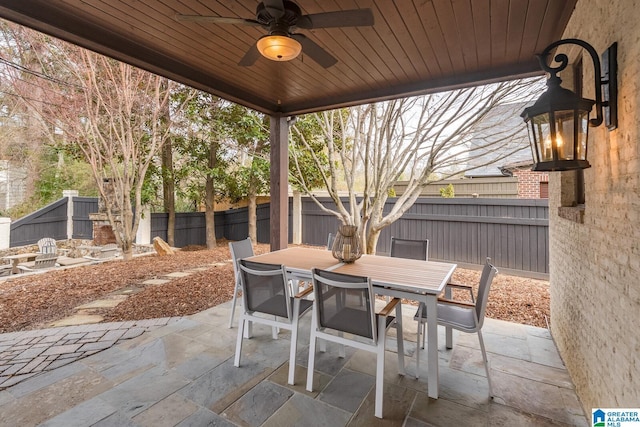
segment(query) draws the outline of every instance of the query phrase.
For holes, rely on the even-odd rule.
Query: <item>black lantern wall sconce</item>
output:
[[[521,115],[527,123],[534,163],[533,171],[559,171],[590,168],[590,164],[587,160],[587,139],[589,126],[596,127],[602,125],[604,116],[608,130],[614,130],[617,126],[617,43],[612,44],[602,55],[602,71],[600,61],[594,48],[586,42],[578,39],[564,39],[550,44],[538,57],[541,68],[551,75],[547,81],[547,89],[531,107],[525,108]],[[547,64],[547,58],[553,49],[566,44],[575,44],[585,49],[593,59],[594,68],[595,101],[579,97],[577,94],[560,86],[561,79],[556,75],[567,67],[569,58],[564,54],[557,54],[553,60],[560,65],[556,67]],[[595,103],[596,118],[588,118]]]

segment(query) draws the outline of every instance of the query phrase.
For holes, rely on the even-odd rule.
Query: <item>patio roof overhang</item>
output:
[[[534,54],[560,38],[578,0],[489,0],[483,1],[461,0],[350,0],[344,1],[296,0],[304,14],[362,8],[372,8],[375,24],[370,27],[298,30],[313,40],[337,59],[338,63],[326,70],[303,54],[290,62],[275,62],[260,57],[253,66],[244,67],[237,64],[251,45],[266,32],[260,27],[175,21],[176,13],[248,18],[254,18],[258,0],[136,0],[0,0],[0,17],[10,20],[265,113],[281,120],[272,120],[272,164],[286,165],[287,116],[497,81],[542,74]],[[273,169],[271,193],[273,197],[286,199],[286,171]],[[276,214],[281,235],[272,237],[272,247],[286,247],[286,215]],[[276,200],[277,204],[286,212],[285,200]]]
[[[251,67],[237,65],[248,48],[266,32],[256,27],[175,21],[175,14],[197,14],[246,18],[254,18],[257,0],[228,1],[224,0],[138,0],[134,2],[122,0],[1,0],[0,17],[13,21],[268,114],[291,115],[493,81],[540,74],[541,70],[534,55],[560,37],[577,1],[538,0],[533,2],[520,0],[455,1],[451,0],[404,0],[400,2],[385,0],[367,0],[332,2],[316,0],[297,0],[304,14],[359,8],[372,8],[375,24],[371,27],[298,30],[318,43],[339,61],[326,70],[303,54],[290,62],[276,62],[261,58]]]

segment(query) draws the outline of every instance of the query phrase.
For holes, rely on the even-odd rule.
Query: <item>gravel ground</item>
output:
[[[100,311],[105,321],[123,321],[193,314],[231,299],[233,290],[233,273],[227,241],[219,241],[216,249],[208,250],[198,247],[184,248],[173,255],[161,257],[155,254],[135,258],[129,261],[118,260],[95,265],[89,265],[66,269],[49,271],[43,274],[19,276],[0,282],[0,333],[42,328],[54,321],[69,316],[75,312],[74,307],[99,299],[108,298],[114,292],[128,287],[132,289],[131,295],[114,308]],[[549,282],[500,274],[494,279],[487,307],[487,317],[547,328],[549,314]],[[164,276],[169,273],[197,269],[196,273],[186,277],[174,279],[164,285],[142,286],[143,281]],[[454,274],[454,280],[465,283],[477,284],[480,272],[458,268]],[[269,251],[268,245],[260,244],[254,247],[256,254]]]

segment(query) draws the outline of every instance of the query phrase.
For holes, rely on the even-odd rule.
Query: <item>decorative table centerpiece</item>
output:
[[[353,263],[362,256],[362,251],[360,239],[357,231],[357,227],[353,225],[340,225],[332,248],[333,257],[344,263]]]

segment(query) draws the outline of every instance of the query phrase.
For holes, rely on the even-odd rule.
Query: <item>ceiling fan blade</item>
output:
[[[219,24],[247,25],[252,26],[264,26],[263,24],[255,20],[251,19],[238,18],[224,17],[208,16],[198,15],[187,15],[177,14],[173,17],[176,21],[191,22],[199,22]]]
[[[238,65],[243,66],[249,66],[253,65],[260,56],[261,56],[259,51],[258,51],[256,43],[253,43],[252,45],[239,62]]]
[[[307,55],[316,62],[324,68],[328,68],[334,65],[338,62],[337,59],[330,54],[324,49],[315,42],[309,38],[302,34],[292,34],[291,37],[298,41],[302,46],[302,52]]]
[[[356,9],[305,15],[301,16],[296,23],[296,27],[307,29],[346,27],[370,26],[374,25],[374,17],[370,8],[364,9]]]
[[[265,8],[273,18],[278,19],[282,17],[285,13],[285,9],[283,0],[263,0],[263,4]]]

